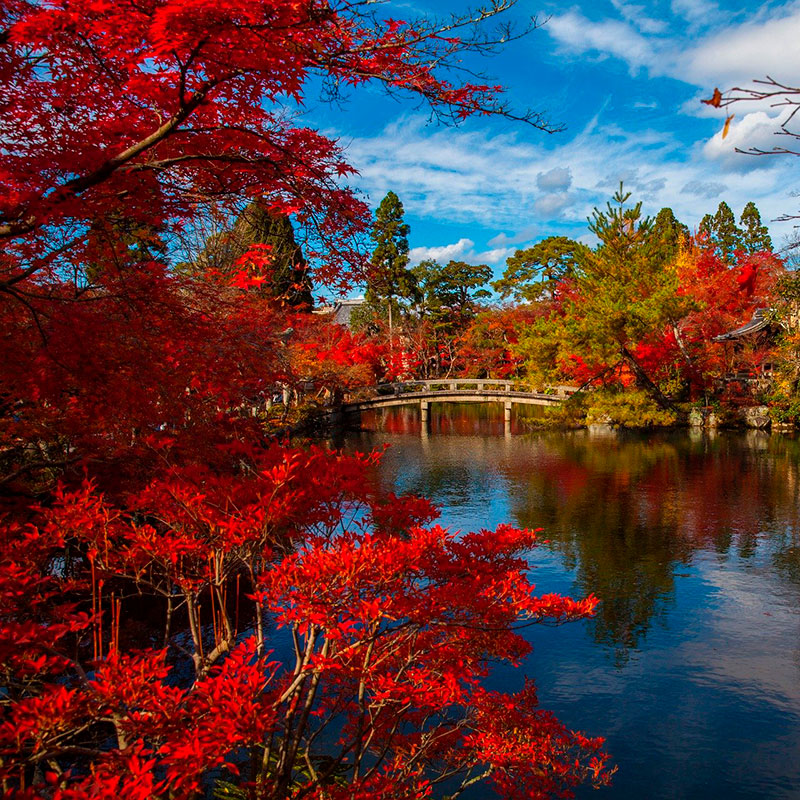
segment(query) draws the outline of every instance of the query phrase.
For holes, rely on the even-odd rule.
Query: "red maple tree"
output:
[[[367,210],[339,181],[351,172],[335,142],[294,123],[286,108],[301,103],[311,75],[322,76],[331,92],[369,81],[424,98],[436,113],[455,118],[504,110],[491,87],[449,81],[442,66],[466,48],[486,48],[489,39],[462,37],[470,18],[445,25],[380,19],[367,2],[154,0],[131,2],[9,0],[0,11],[0,105],[5,143],[0,153],[0,376],[0,783],[6,796],[22,798],[153,797],[421,797],[446,781],[451,795],[484,778],[509,798],[566,795],[579,781],[608,778],[600,741],[574,733],[538,707],[532,684],[515,696],[489,692],[481,684],[493,660],[520,661],[530,648],[515,628],[522,623],[572,620],[592,613],[596,601],[534,595],[523,556],[535,545],[535,534],[506,527],[459,536],[431,524],[437,514],[424,499],[386,495],[374,478],[374,458],[271,443],[250,410],[279,386],[311,380],[329,391],[361,379],[375,355],[342,332],[335,335],[303,314],[291,318],[259,293],[258,250],[227,283],[214,275],[189,276],[174,267],[184,243],[209,214],[234,214],[255,197],[303,227],[316,279],[336,283],[359,268],[352,238],[365,229]]]

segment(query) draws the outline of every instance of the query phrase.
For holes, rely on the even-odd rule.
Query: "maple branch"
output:
[[[222,82],[239,74],[238,70],[225,78],[207,83],[196,91],[188,101],[181,101],[179,110],[166,122],[150,134],[106,161],[95,170],[83,176],[68,181],[53,191],[53,199],[48,203],[52,207],[93,187],[108,179],[113,173],[138,156],[173,134],[180,124],[188,118],[206,99],[210,91]],[[26,234],[38,227],[39,223],[35,214],[21,219],[0,225],[0,238],[10,238]],[[31,268],[25,272],[31,273],[37,269]]]
[[[30,462],[10,473],[0,477],[0,486],[9,483],[27,473],[39,469],[45,469],[57,467],[64,467],[77,462],[81,460],[81,457],[77,457],[55,460],[43,460]]]
[[[252,156],[223,153],[212,154],[194,153],[162,159],[157,161],[133,164],[124,168],[127,171],[158,170],[164,170],[176,165],[189,162],[213,162],[247,164],[274,164],[275,160],[265,156]]]
[[[545,133],[556,133],[564,130],[565,125],[548,123],[544,113],[530,110],[520,113],[512,112],[510,104],[497,101],[494,97],[497,89],[489,86],[468,86],[475,93],[468,104],[445,99],[449,87],[438,79],[431,81],[432,67],[443,66],[449,70],[466,71],[483,81],[486,77],[466,69],[459,63],[451,63],[447,59],[467,50],[484,55],[495,52],[499,46],[523,37],[542,26],[535,16],[521,33],[514,33],[510,25],[501,25],[499,34],[494,38],[483,32],[481,24],[515,6],[517,0],[493,0],[486,6],[467,11],[461,15],[452,15],[449,22],[423,19],[409,23],[398,36],[383,43],[368,42],[349,50],[343,49],[319,62],[320,67],[333,72],[327,76],[335,83],[329,98],[333,100],[338,96],[339,79],[335,73],[356,74],[366,80],[376,80],[385,84],[390,95],[403,89],[428,101],[432,116],[440,120],[449,120],[456,124],[469,114],[475,113],[502,116],[512,121],[528,124]],[[393,75],[374,70],[359,69],[348,60],[348,56],[396,50],[399,46],[410,50],[409,66],[416,72],[409,72],[401,82]],[[466,28],[474,31],[469,38],[458,38],[451,35]],[[378,27],[380,22],[374,13],[362,15]],[[413,47],[424,46],[421,60],[416,61]],[[431,47],[434,42],[442,47],[442,52],[431,54]],[[348,9],[371,3],[345,3]],[[482,95],[492,98],[488,103],[476,100]]]

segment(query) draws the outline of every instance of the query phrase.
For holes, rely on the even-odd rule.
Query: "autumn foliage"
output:
[[[5,143],[0,155],[0,376],[0,784],[6,797],[75,800],[92,797],[431,797],[441,781],[451,796],[482,779],[508,797],[566,796],[579,781],[608,779],[601,742],[571,731],[538,706],[532,683],[515,696],[486,691],[483,680],[496,660],[520,664],[530,649],[517,626],[591,615],[597,601],[534,594],[525,559],[537,542],[535,533],[509,528],[460,535],[432,524],[437,514],[424,499],[387,495],[374,479],[375,458],[279,444],[266,436],[258,411],[281,389],[334,393],[374,378],[382,356],[368,343],[259,291],[270,275],[270,251],[255,247],[230,275],[188,274],[174,268],[208,215],[234,216],[254,198],[298,226],[315,279],[336,283],[360,268],[356,237],[367,225],[366,208],[339,181],[351,172],[335,142],[294,123],[286,108],[301,103],[310,76],[322,77],[330,93],[369,81],[418,96],[445,118],[501,110],[490,87],[449,81],[447,61],[483,39],[456,38],[456,29],[381,19],[364,3],[168,0],[141,3],[64,0],[46,4],[12,0],[0,12],[0,101]]]
[[[746,247],[733,240],[728,250],[699,231],[695,237],[681,228],[667,208],[654,221],[641,215],[641,204],[627,206],[629,194],[620,189],[605,211],[596,209],[590,227],[601,243],[555,284],[551,296],[540,303],[541,315],[521,333],[516,351],[532,373],[549,380],[566,380],[585,388],[607,388],[614,395],[637,389],[663,409],[674,408],[674,403],[719,397],[726,377],[733,373],[759,374],[763,364],[769,361],[769,341],[753,336],[730,343],[717,338],[740,327],[775,304],[775,284],[784,271],[781,260],[754,240]]]

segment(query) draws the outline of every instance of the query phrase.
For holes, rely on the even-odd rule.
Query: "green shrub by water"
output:
[[[677,415],[674,411],[663,409],[648,395],[641,391],[611,392],[601,390],[586,396],[586,424],[604,423],[627,428],[661,427],[674,425],[677,421]]]

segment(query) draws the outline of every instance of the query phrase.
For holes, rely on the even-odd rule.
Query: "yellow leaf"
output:
[[[725,139],[729,132],[730,125],[735,115],[733,114],[727,117],[723,127],[722,134],[722,139]]]

